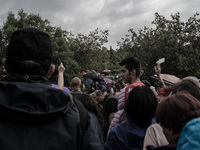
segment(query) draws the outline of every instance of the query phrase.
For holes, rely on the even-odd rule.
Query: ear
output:
[[[47,78],[49,78],[53,73],[55,69],[55,65],[51,64],[47,73],[45,76]]]
[[[11,73],[10,72],[7,62],[7,59],[5,58],[2,59],[2,64],[4,67],[7,74]]]
[[[131,76],[135,76],[134,77],[136,76],[136,70],[134,68],[131,72]]]

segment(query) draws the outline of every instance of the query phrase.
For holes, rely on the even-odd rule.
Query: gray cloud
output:
[[[71,31],[75,34],[79,33],[86,34],[98,28],[102,30],[109,30],[109,43],[105,45],[108,46],[112,45],[116,49],[116,41],[120,41],[122,37],[123,37],[128,33],[128,29],[132,28],[137,31],[145,26],[152,27],[151,23],[154,19],[155,12],[165,16],[165,18],[170,19],[170,15],[180,11],[181,18],[184,22],[190,17],[200,10],[200,1],[198,0],[157,0],[104,0],[39,0],[0,0],[0,11],[1,17],[0,22],[0,26],[2,26],[3,18],[5,20],[9,11],[11,11],[16,14],[21,9],[28,13],[40,14],[43,19],[48,19],[53,26],[61,26],[63,30]]]

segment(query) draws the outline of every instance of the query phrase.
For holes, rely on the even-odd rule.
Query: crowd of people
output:
[[[64,76],[65,68],[61,61],[58,70],[58,78],[57,85],[51,83],[48,79],[54,71],[56,66],[52,64],[53,54],[49,35],[44,32],[34,28],[26,28],[15,31],[12,35],[7,50],[6,57],[2,61],[3,68],[6,75],[1,78],[0,85],[0,141],[2,150],[13,150],[17,149],[24,150],[42,150],[46,149],[51,150],[62,150],[66,149],[73,150],[177,150],[200,149],[199,132],[200,118],[200,85],[199,81],[196,77],[190,76],[184,78],[179,82],[172,85],[165,84],[161,77],[161,67],[158,63],[154,68],[158,78],[158,89],[152,89],[149,83],[140,80],[141,68],[141,64],[138,58],[132,57],[127,57],[119,62],[121,69],[120,78],[114,78],[113,83],[108,86],[104,80],[100,80],[96,82],[87,76],[77,77],[72,77],[69,88],[64,87]]]

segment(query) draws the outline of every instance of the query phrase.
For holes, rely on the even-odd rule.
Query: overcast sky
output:
[[[39,14],[42,18],[49,20],[52,26],[56,26],[60,27],[64,30],[70,31],[74,34],[81,33],[87,35],[90,31],[94,31],[97,27],[101,30],[109,30],[108,42],[105,46],[107,47],[112,46],[115,50],[116,46],[116,42],[122,40],[120,39],[127,34],[129,29],[133,28],[136,32],[140,29],[143,29],[144,26],[153,27],[151,23],[155,17],[155,12],[157,12],[161,15],[165,16],[165,18],[170,19],[170,15],[180,11],[181,20],[185,21],[196,13],[200,13],[200,0],[0,0],[0,12],[1,16],[0,21],[0,27],[3,23],[3,19],[5,20],[9,11],[11,11],[16,15],[21,8],[27,13]]]

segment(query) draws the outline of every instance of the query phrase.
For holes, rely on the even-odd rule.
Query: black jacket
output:
[[[87,129],[83,131],[80,126],[80,120],[78,110],[73,100],[71,95],[66,92],[51,87],[49,81],[44,78],[37,76],[32,76],[20,75],[17,74],[8,76],[0,81],[0,144],[1,150],[70,150],[76,150],[79,146],[83,149],[88,150],[88,149],[95,150],[93,149],[100,150],[101,148],[101,144],[98,140],[96,132],[90,124],[90,121],[88,121]]]

